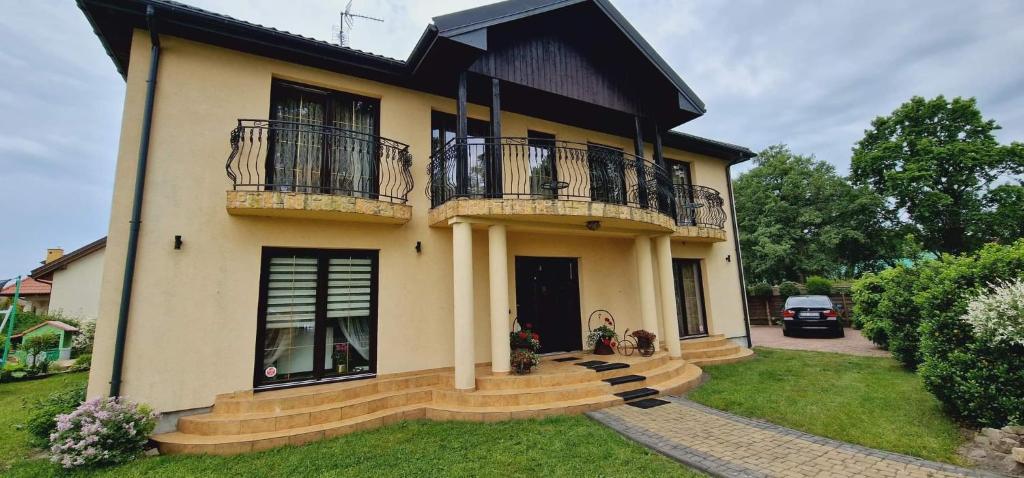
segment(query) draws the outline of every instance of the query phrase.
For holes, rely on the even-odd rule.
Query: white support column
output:
[[[663,323],[664,338],[670,357],[675,358],[682,358],[676,307],[676,290],[672,267],[672,260],[671,247],[669,235],[662,235],[654,238],[656,259],[658,264],[661,307],[661,315]]]
[[[472,233],[471,224],[463,222],[456,222],[452,224],[453,230],[453,271],[454,293],[454,354],[455,388],[459,390],[475,390],[475,382],[474,319]]]
[[[509,309],[507,251],[507,237],[505,225],[491,225],[488,229],[490,304],[490,316],[492,367],[492,372],[496,374],[507,374],[510,370]]]
[[[650,238],[646,236],[636,236],[635,241],[635,249],[638,279],[637,284],[639,290],[640,298],[642,325],[644,329],[661,337],[658,331],[658,320],[654,286]]]

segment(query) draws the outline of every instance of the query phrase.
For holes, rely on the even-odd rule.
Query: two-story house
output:
[[[745,148],[671,130],[706,113],[702,101],[607,0],[514,0],[435,17],[404,62],[308,38],[166,0],[77,0],[127,85],[89,395],[123,395],[152,404],[166,418],[156,439],[164,452],[234,453],[314,440],[405,418],[496,420],[585,411],[638,397],[682,391],[698,382],[701,362],[735,360],[751,354],[728,168],[754,156]],[[612,355],[587,368],[586,334],[612,317],[618,334],[643,329],[657,334],[660,350],[651,357]],[[528,323],[541,337],[542,362],[531,375],[510,375],[509,332]]]

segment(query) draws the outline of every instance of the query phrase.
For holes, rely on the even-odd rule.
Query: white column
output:
[[[662,235],[654,238],[656,259],[658,264],[661,307],[661,315],[663,323],[664,338],[670,357],[675,358],[681,358],[681,351],[676,306],[676,290],[672,267],[672,259],[670,239],[669,235]]]
[[[454,354],[455,388],[459,390],[475,390],[474,319],[472,233],[471,224],[463,222],[457,222],[452,225],[453,231],[453,271],[454,293]]]
[[[507,242],[506,225],[492,225],[488,227],[490,304],[490,320],[491,338],[492,372],[496,374],[504,374],[510,371],[509,310],[507,252]]]
[[[646,236],[637,236],[635,240],[635,249],[638,279],[637,284],[640,295],[642,325],[644,329],[661,337],[658,331],[658,321],[654,285],[650,238]]]

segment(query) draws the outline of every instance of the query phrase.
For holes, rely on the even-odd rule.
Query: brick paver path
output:
[[[644,410],[624,405],[588,413],[591,417],[642,444],[680,462],[714,476],[727,477],[911,477],[992,477],[996,475],[869,448],[824,438],[760,421],[737,416],[700,405],[682,398],[662,397],[671,403]]]
[[[809,335],[801,337],[784,337],[780,326],[751,326],[751,338],[754,345],[774,348],[800,350],[832,352],[866,356],[889,356],[889,352],[879,348],[862,336],[859,330],[849,328],[845,329],[845,338],[825,338]]]

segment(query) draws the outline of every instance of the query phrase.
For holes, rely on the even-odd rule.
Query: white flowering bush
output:
[[[59,415],[56,419],[56,431],[50,435],[50,450],[52,454],[52,461],[66,468],[119,464],[133,460],[142,452],[150,434],[154,429],[158,415],[145,405],[140,405],[120,397],[90,399],[69,414]]]
[[[962,318],[973,327],[975,333],[980,337],[1009,345],[1011,344],[1024,345],[1024,279],[1017,279],[1009,282],[1003,281],[991,285],[989,293],[980,295],[969,302],[965,313]]]

